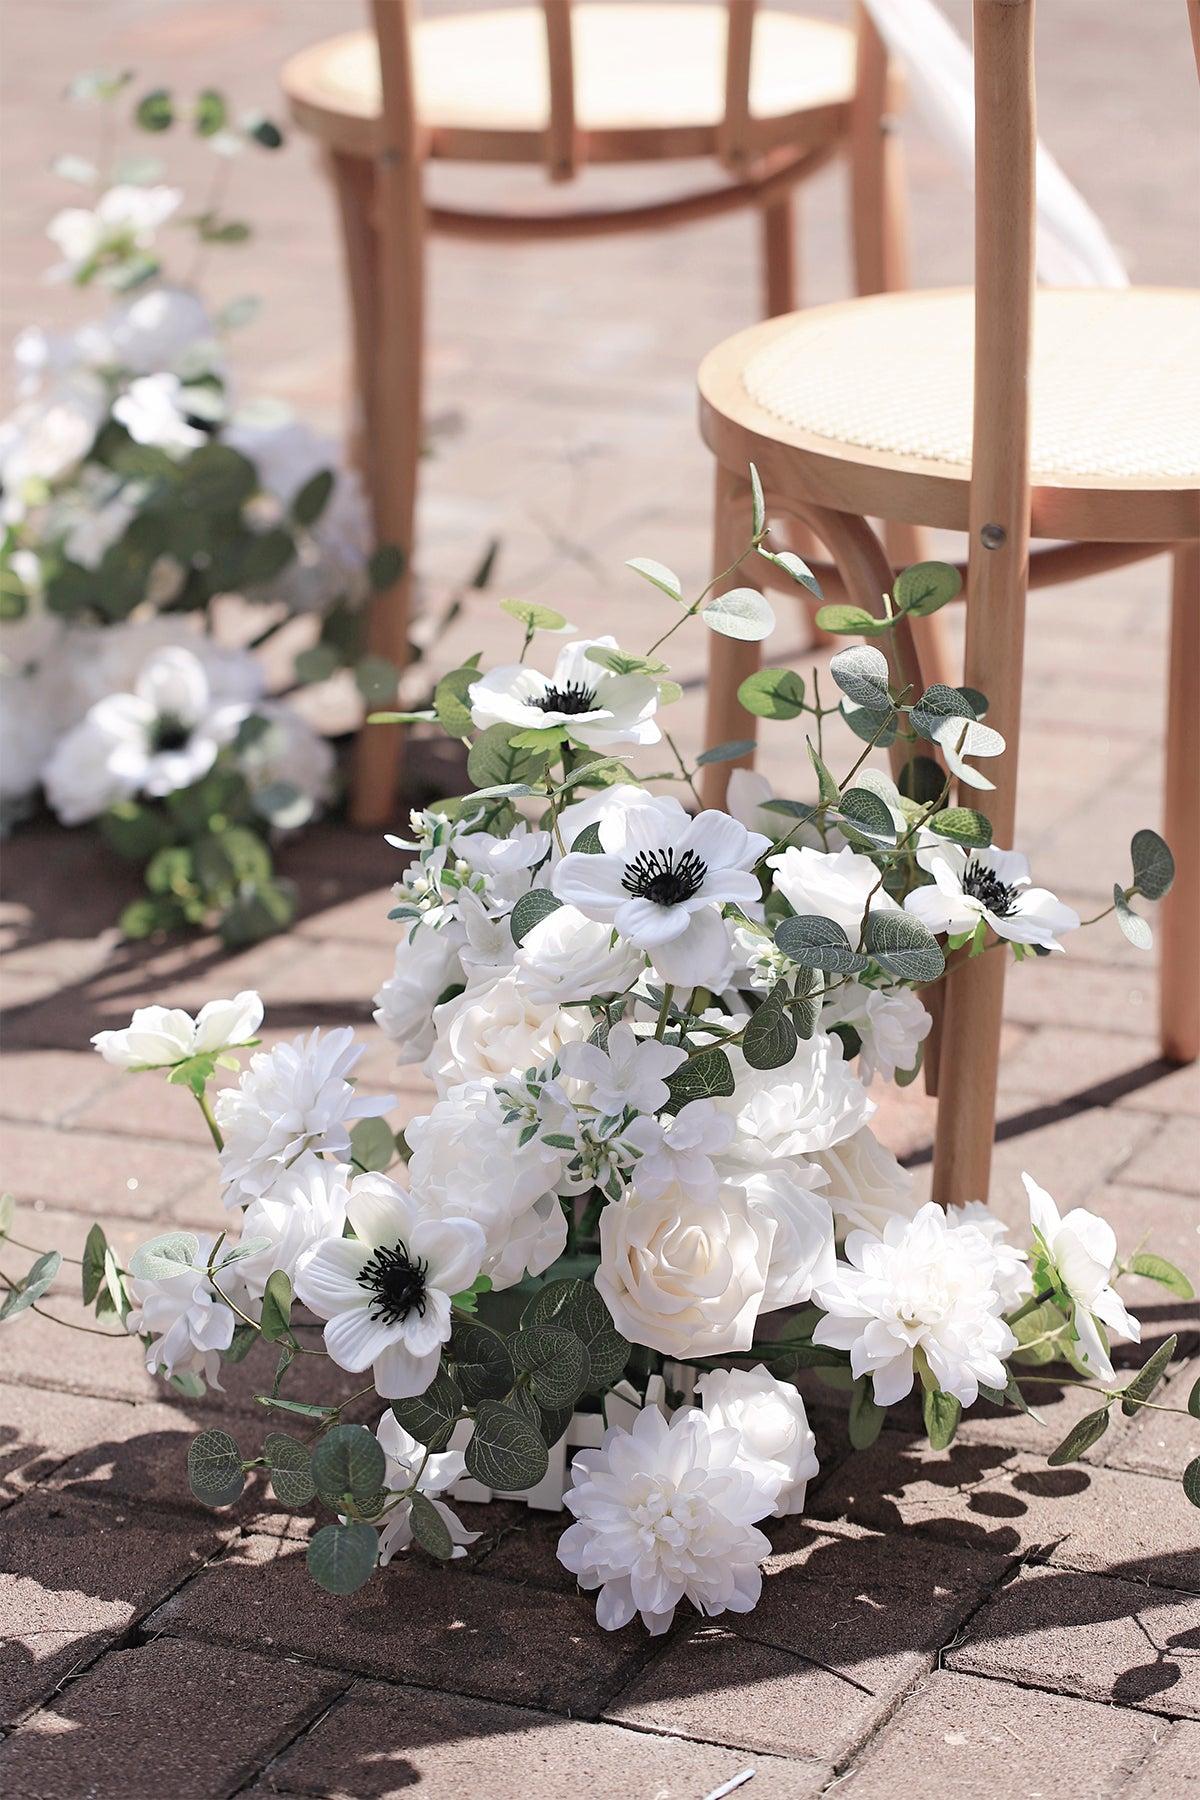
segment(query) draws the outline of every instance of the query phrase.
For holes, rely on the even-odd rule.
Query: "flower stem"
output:
[[[207,1093],[203,1091],[198,1093],[192,1090],[208,1127],[213,1143],[218,1151],[223,1151],[224,1147],[223,1137],[214,1115]]]
[[[674,992],[674,987],[669,983],[665,985],[655,1031],[655,1038],[660,1041],[664,1038],[672,999]]]

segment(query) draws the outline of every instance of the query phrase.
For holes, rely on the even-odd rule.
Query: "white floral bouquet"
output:
[[[193,131],[214,153],[213,195],[193,213],[156,158],[126,156],[107,169],[74,155],[58,159],[59,175],[92,190],[88,204],[64,207],[47,228],[61,258],[49,277],[106,293],[103,312],[64,336],[31,326],[16,339],[18,405],[0,424],[0,808],[8,824],[28,814],[40,794],[65,826],[96,822],[111,847],[145,866],[148,892],[121,920],[129,935],[217,921],[231,945],[263,935],[291,918],[292,896],[271,870],[270,839],[309,820],[335,793],[333,750],[287,693],[268,699],[258,649],[302,614],[312,615],[295,663],[296,685],[352,667],[369,702],[395,694],[396,670],[361,654],[362,603],[370,588],[394,580],[398,560],[390,549],[373,552],[362,487],[329,442],[273,401],[239,398],[230,382],[224,340],[255,309],[244,299],[213,315],[199,290],[207,247],[245,242],[251,227],[222,213],[219,197],[234,157],[247,146],[277,149],[282,134],[260,114],[234,121],[221,94],[206,88],[189,108]],[[162,89],[138,101],[133,120],[142,131],[160,135],[184,120],[184,108]],[[107,127],[131,76],[77,81],[75,98],[106,108]],[[215,641],[218,607],[228,594],[245,602],[238,647]],[[192,250],[186,281],[171,279],[165,243],[169,232]]]
[[[255,1043],[263,1008],[253,992],[207,1004],[197,1017],[151,1005],[93,1041],[105,1060],[191,1089],[214,1137],[225,1219],[213,1236],[174,1231],[141,1247],[124,1269],[96,1224],[81,1257],[84,1300],[141,1342],[148,1367],[190,1396],[263,1343],[275,1360],[256,1396],[278,1425],[250,1452],[222,1429],[201,1432],[188,1454],[193,1491],[214,1506],[235,1502],[250,1471],[263,1470],[281,1504],[329,1509],[307,1552],[316,1582],[346,1595],[413,1541],[435,1557],[463,1557],[472,1538],[447,1499],[542,1489],[564,1444],[574,1449],[560,1559],[597,1598],[599,1624],[664,1630],[685,1598],[707,1616],[756,1604],[769,1519],[801,1511],[819,1456],[799,1385],[813,1376],[849,1390],[848,1435],[861,1448],[915,1390],[931,1445],[947,1447],[966,1408],[1030,1408],[1040,1386],[1080,1385],[1097,1399],[1049,1461],[1079,1457],[1107,1428],[1111,1407],[1147,1408],[1176,1347],[1169,1337],[1128,1380],[1117,1380],[1109,1340],[1141,1336],[1117,1289],[1130,1271],[1189,1296],[1188,1278],[1156,1254],[1119,1254],[1111,1226],[1082,1207],[1063,1214],[1030,1176],[1027,1246],[971,1194],[947,1211],[918,1201],[911,1177],[872,1133],[872,1085],[914,1076],[930,1021],[919,992],[948,974],[946,955],[1055,955],[1081,920],[1031,879],[1024,857],[994,846],[984,813],[948,803],[952,779],[987,791],[973,759],[1003,751],[981,694],[945,687],[910,693],[876,643],[833,656],[840,707],[827,707],[792,669],[766,669],[743,684],[742,704],[760,718],[808,725],[814,796],[776,799],[755,777],[734,778],[733,815],[681,805],[696,777],[661,722],[675,689],[660,650],[687,620],[748,638],[768,635],[768,602],[748,587],[685,603],[672,572],[646,560],[631,565],[668,596],[677,615],[642,654],[604,637],[571,639],[546,673],[529,655],[536,637],[572,629],[550,609],[504,602],[524,631],[518,661],[483,673],[476,658],[439,682],[432,717],[467,745],[472,793],[415,817],[394,910],[401,936],[375,1015],[405,1063],[422,1062],[436,1096],[400,1137],[387,1119],[393,1100],[359,1091],[352,1030],[317,1031],[252,1055],[236,1084],[212,1093],[213,1074]],[[1156,834],[1140,831],[1114,908],[1137,942],[1149,931],[1129,901],[1167,891],[1173,859]],[[901,574],[873,633],[953,597],[954,571],[929,563]],[[8,1291],[2,1317],[39,1305],[62,1260],[50,1250]],[[847,774],[835,778],[825,759],[826,721],[838,709],[865,743]],[[331,1358],[357,1391],[332,1403],[299,1380],[315,1354]],[[893,740],[912,753],[897,783],[866,765],[870,744]],[[674,766],[635,776],[632,758],[666,748]],[[864,618],[825,608],[820,623],[858,634]],[[760,509],[747,555],[771,555]],[[346,1415],[385,1404],[377,1430]],[[1200,1457],[1182,1479],[1200,1505]],[[737,743],[708,750],[700,762],[744,752]]]

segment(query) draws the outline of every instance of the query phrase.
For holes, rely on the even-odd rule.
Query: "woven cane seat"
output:
[[[755,461],[783,497],[794,491],[827,506],[961,529],[965,526],[971,455],[974,306],[969,289],[881,296],[809,310],[744,331],[709,354],[700,373],[705,437],[728,467]],[[1031,455],[1035,536],[1152,542],[1195,535],[1200,509],[1200,293],[1182,289],[1040,290],[1033,337]]]
[[[577,124],[591,160],[610,161],[713,154],[725,108],[725,71],[728,16],[726,4],[590,4],[583,0],[572,11]],[[544,156],[544,135],[550,108],[545,15],[540,4],[417,20],[414,30],[418,112],[435,156],[536,162]],[[750,100],[760,149],[813,136],[813,113],[833,132],[843,128],[855,81],[855,34],[843,27],[764,9],[754,19]],[[372,32],[355,32],[317,45],[289,60],[282,79],[298,122],[340,150],[368,155],[381,106],[377,45]]]

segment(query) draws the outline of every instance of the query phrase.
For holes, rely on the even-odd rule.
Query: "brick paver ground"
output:
[[[12,1796],[346,1796],[579,1795],[695,1800],[751,1767],[750,1800],[817,1795],[1102,1795],[1164,1800],[1193,1791],[1200,1762],[1200,1533],[1176,1483],[1200,1428],[1161,1413],[1117,1422],[1081,1465],[1049,1472],[1036,1456],[1081,1410],[1071,1395],[1046,1401],[1047,1433],[1018,1417],[969,1420],[951,1456],[931,1456],[911,1429],[890,1428],[870,1456],[847,1461],[829,1391],[814,1390],[824,1469],[807,1519],[778,1526],[763,1604],[745,1620],[681,1618],[665,1641],[601,1632],[552,1553],[558,1525],[507,1503],[468,1518],[483,1535],[463,1568],[403,1560],[351,1602],[332,1602],[306,1582],[300,1539],[253,1490],[230,1515],[207,1514],[188,1496],[183,1452],[200,1422],[250,1433],[252,1375],[237,1368],[211,1406],[172,1404],[122,1344],[80,1339],[28,1315],[0,1343],[0,1490],[4,1637],[0,1782]],[[711,342],[754,316],[751,226],[737,219],[670,237],[505,253],[438,244],[431,260],[429,411],[442,427],[424,478],[422,564],[431,597],[443,601],[497,537],[503,590],[548,600],[636,645],[643,637],[647,592],[620,568],[628,554],[657,555],[699,586],[706,572],[709,470],[693,426],[693,365]],[[386,895],[396,856],[378,841],[327,826],[287,853],[305,913],[290,935],[223,962],[213,943],[128,948],[109,927],[127,890],[86,837],[33,829],[6,850],[3,1117],[5,1181],[21,1202],[24,1236],[76,1252],[91,1215],[103,1216],[123,1250],[156,1226],[209,1220],[216,1198],[201,1127],[181,1095],[112,1075],[86,1050],[88,1036],[152,997],[187,1005],[251,984],[265,993],[272,1038],[314,1023],[355,1022],[367,1038],[372,1080],[393,1075],[367,1003],[391,957]],[[1020,1168],[1196,1269],[1200,1080],[1157,1059],[1154,965],[1104,930],[1059,961],[1011,976],[994,1201],[1018,1218]],[[1020,833],[1046,883],[1092,911],[1107,897],[1133,827],[1158,820],[1166,575],[1150,564],[1033,598]],[[272,100],[277,64],[290,49],[358,21],[356,0],[4,0],[4,330],[79,316],[77,296],[41,286],[43,218],[67,198],[46,165],[59,148],[86,148],[86,122],[57,103],[68,75],[91,66],[136,66],[147,84],[225,85],[241,105]],[[1138,280],[1194,281],[1195,101],[1182,0],[1144,0],[1136,9],[1047,0],[1040,26],[1042,120],[1049,141],[1107,221]],[[239,207],[259,222],[257,248],[210,262],[218,298],[255,288],[267,303],[237,352],[244,389],[273,392],[334,427],[344,367],[344,313],[329,202],[305,145],[240,171]],[[926,138],[910,128],[916,277],[932,285],[969,272],[969,198]],[[831,171],[805,199],[806,281],[814,299],[847,288],[841,176]],[[933,1105],[913,1089],[886,1105],[881,1130],[926,1181]],[[1151,1347],[1172,1330],[1193,1359],[1200,1344],[1195,1311],[1144,1285],[1130,1296]],[[481,640],[492,654],[506,641],[479,601],[430,656],[440,670]],[[704,645],[682,641],[681,738],[698,743]],[[796,740],[767,732],[766,764],[786,791],[795,779]],[[772,660],[801,654],[800,621],[784,621]],[[405,1114],[421,1105],[420,1081],[405,1072],[395,1082]],[[64,1318],[81,1316],[67,1284],[49,1302]],[[1196,1365],[1168,1390],[1181,1404]]]

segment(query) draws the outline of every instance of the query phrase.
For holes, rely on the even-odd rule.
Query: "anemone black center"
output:
[[[420,1318],[425,1315],[427,1263],[421,1259],[412,1260],[405,1245],[399,1243],[392,1247],[379,1246],[363,1268],[358,1278],[360,1284],[375,1295],[368,1306],[371,1318],[389,1325],[404,1321],[414,1310]]]
[[[171,714],[163,714],[156,719],[151,730],[152,749],[155,753],[179,751],[186,747],[191,738],[191,730],[178,716]]]
[[[564,688],[549,684],[544,693],[533,703],[541,710],[548,713],[555,712],[570,716],[582,714],[594,710],[596,702],[596,689],[582,682],[570,682]]]
[[[1002,881],[993,869],[973,858],[964,873],[962,882],[963,892],[979,901],[988,911],[998,917],[1008,916],[1014,911],[1018,897],[1018,890]]]
[[[697,894],[707,872],[707,864],[691,850],[685,851],[676,863],[673,847],[651,851],[643,851],[625,867],[621,886],[635,898],[645,898],[658,905],[669,906],[682,903]]]

